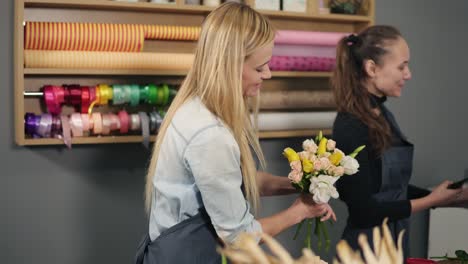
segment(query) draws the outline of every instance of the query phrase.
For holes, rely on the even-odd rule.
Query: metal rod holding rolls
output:
[[[32,97],[37,96],[43,96],[43,92],[30,92],[24,91],[23,94],[24,96],[28,96]]]

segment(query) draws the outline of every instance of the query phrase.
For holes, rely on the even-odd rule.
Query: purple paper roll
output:
[[[336,46],[327,46],[305,45],[278,44],[274,46],[273,51],[273,56],[289,56],[312,57],[319,57],[336,58]]]
[[[332,71],[334,67],[335,63],[335,58],[315,57],[306,57],[284,56],[273,56],[270,61],[269,66],[272,71]]]
[[[283,44],[306,45],[311,45],[332,46],[336,46],[340,39],[345,36],[349,35],[351,33],[331,32],[323,32],[305,31],[283,30],[279,30],[276,34],[275,40],[275,44]]]

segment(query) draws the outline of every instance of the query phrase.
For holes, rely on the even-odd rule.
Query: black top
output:
[[[356,147],[366,144],[366,148],[359,153],[356,158],[360,165],[359,170],[356,174],[342,177],[337,183],[337,188],[341,199],[347,204],[349,214],[348,223],[351,227],[360,228],[366,228],[380,225],[385,217],[389,217],[389,221],[399,220],[409,217],[411,213],[411,208],[410,199],[420,198],[428,195],[430,191],[409,185],[408,190],[408,200],[379,202],[372,198],[372,195],[378,192],[381,186],[382,174],[382,159],[372,154],[373,146],[370,141],[367,125],[351,114],[344,112],[339,112],[334,122],[332,139],[337,142],[337,147],[347,154],[351,153]],[[371,101],[373,106],[376,107],[385,102],[386,98],[373,97]],[[399,144],[403,142],[398,138],[392,128],[393,140],[394,144]]]

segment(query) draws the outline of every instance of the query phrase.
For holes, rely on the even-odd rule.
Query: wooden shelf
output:
[[[144,70],[134,69],[78,69],[56,68],[24,68],[24,75],[137,75],[160,76],[185,76],[188,72],[184,70],[177,71],[171,70],[170,71],[152,70],[142,69]]]
[[[290,77],[292,78],[297,77],[301,77],[320,78],[329,78],[332,76],[332,72],[310,72],[290,71],[272,71],[272,77]]]
[[[72,145],[91,144],[107,144],[130,143],[140,143],[144,140],[142,136],[131,135],[133,136],[110,136],[84,137],[72,138]],[[317,135],[321,131],[326,135],[331,133],[331,129],[298,130],[267,131],[261,131],[259,135],[260,139],[282,138],[305,137],[311,137]],[[54,138],[45,138],[29,139],[29,138],[24,140],[23,144],[19,145],[33,146],[46,145],[64,145],[63,140]],[[150,141],[153,142],[155,141],[156,137],[155,135],[150,136]]]
[[[327,21],[346,22],[357,23],[355,22],[368,23],[373,20],[367,16],[355,15],[331,14],[322,14],[324,15],[318,14],[314,15],[303,13],[298,12],[278,11],[263,10],[259,10],[261,13],[266,15],[271,18],[281,18],[299,20],[320,20]]]
[[[86,137],[72,138],[72,145],[81,144],[102,144],[123,143],[133,143],[142,142],[143,140],[142,136],[99,136],[97,137]],[[36,139],[24,139],[24,145],[64,145],[64,141],[60,139],[50,138],[40,138]],[[151,136],[149,141],[154,141],[156,136]]]
[[[148,12],[163,11],[169,13],[194,14],[207,14],[214,9],[211,7],[196,5],[187,5],[165,4],[159,4],[147,2],[138,2],[134,3],[105,0],[24,0],[25,7],[29,8],[34,7],[43,8],[41,7],[54,8],[67,8],[82,9],[105,10],[133,11]]]
[[[142,69],[144,70],[132,69],[74,69],[52,68],[24,68],[24,75],[115,75],[126,75],[159,76],[185,76],[188,72],[184,70],[176,71],[160,71],[150,70]],[[295,78],[293,77],[327,78],[331,77],[332,73],[330,72],[310,72],[288,71],[272,71],[272,77],[282,77]]]
[[[150,76],[155,76],[149,79],[180,79],[187,75],[188,70],[167,71],[132,69],[79,69],[57,68],[24,68],[24,21],[90,22],[95,23],[130,23],[141,24],[150,22],[157,24],[176,24],[183,20],[183,25],[200,26],[205,16],[215,8],[197,5],[185,5],[183,0],[177,0],[175,4],[158,4],[146,2],[137,2],[133,3],[107,0],[15,0],[14,56],[15,88],[15,138],[18,145],[51,145],[64,146],[63,140],[57,139],[38,139],[28,138],[24,131],[24,115],[26,111],[42,112],[37,102],[25,101],[24,90],[33,90],[43,84],[47,79],[51,78],[58,83],[63,79],[75,78],[90,83],[97,83],[103,79],[118,80],[130,77],[134,79],[146,79]],[[374,0],[370,0],[367,15],[317,14],[310,9],[311,4],[317,4],[319,0],[308,0],[308,13],[280,11],[260,10],[258,11],[269,17],[278,29],[341,32],[356,32],[374,23]],[[267,88],[279,90],[319,88],[327,87],[331,72],[272,71],[273,80],[268,82]],[[141,143],[143,139],[142,135],[114,136],[96,136],[76,138],[72,138],[72,145],[89,144]],[[268,131],[260,131],[259,135],[261,139],[305,137],[314,137],[321,129],[326,135],[331,133],[331,128],[318,129]],[[155,50],[164,50],[164,52],[192,52],[192,46],[186,45],[173,46],[169,41],[152,42],[147,48],[148,52]],[[248,0],[249,5],[253,5],[253,0]],[[152,135],[150,140],[154,141],[156,136]]]
[[[327,135],[331,134],[331,130],[332,129],[329,128],[325,129],[318,129],[296,130],[292,130],[270,131],[260,131],[259,135],[260,139],[277,138],[283,138],[302,137],[312,137],[316,135],[317,135],[321,130],[323,134]]]
[[[52,8],[70,8],[81,9],[133,11],[146,12],[164,11],[168,13],[197,14],[205,15],[212,11],[214,8],[201,5],[160,4],[141,2],[134,3],[113,1],[97,0],[92,1],[90,0],[24,0],[25,7],[35,7],[39,8],[43,7]],[[320,15],[318,14],[314,15],[297,12],[280,11],[258,10],[262,13],[272,18],[280,18],[298,20],[315,20],[357,23],[370,23],[373,19],[367,16],[355,15],[329,14]]]

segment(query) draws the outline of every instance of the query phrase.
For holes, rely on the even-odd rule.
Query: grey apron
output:
[[[217,246],[222,246],[220,239],[217,236],[206,211],[202,208],[198,214],[175,225],[164,231],[153,241],[151,241],[149,235],[145,235],[138,247],[135,259],[135,264],[164,264],[168,263],[172,264],[199,263],[210,264],[221,263],[221,257],[216,250]]]
[[[383,105],[381,105],[381,110],[401,144],[395,144],[383,153],[382,158],[382,182],[378,193],[374,194],[373,197],[378,202],[403,200],[407,200],[407,191],[412,171],[413,152],[414,148],[412,144],[406,140],[399,127],[392,113]],[[409,218],[390,222],[389,221],[388,225],[394,240],[396,242],[400,231],[405,230],[403,241],[404,258],[406,259],[409,255]],[[372,228],[356,228],[352,227],[348,224],[345,229],[342,238],[347,241],[354,250],[360,249],[357,240],[360,233],[365,233],[372,249],[373,247],[373,241]]]

